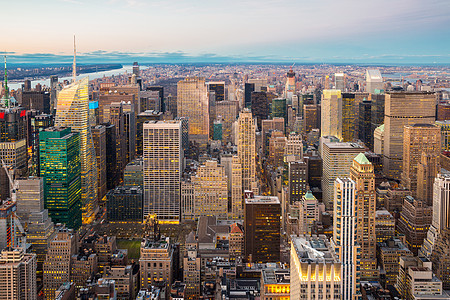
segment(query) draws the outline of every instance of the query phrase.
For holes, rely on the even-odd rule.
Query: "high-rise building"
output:
[[[135,159],[136,145],[136,115],[134,111],[134,106],[130,103],[123,103],[124,122],[125,140],[125,149],[126,153],[125,158],[126,163],[127,163]]]
[[[385,273],[384,286],[386,287],[390,285],[393,286],[396,284],[399,271],[399,265],[400,257],[413,256],[412,252],[406,246],[399,238],[394,238],[385,241],[378,244],[378,253],[380,268]]]
[[[231,142],[232,134],[232,125],[236,120],[238,113],[239,101],[230,101],[226,100],[216,103],[216,116],[221,117],[222,121],[222,132],[223,142]]]
[[[51,75],[50,78],[50,113],[53,114],[57,103],[57,98],[58,80],[58,76],[56,75]]]
[[[313,129],[319,128],[318,123],[318,112],[317,105],[304,105],[303,108],[303,130],[304,134],[310,133],[309,132]]]
[[[261,131],[262,135],[262,143],[263,155],[266,155],[266,151],[268,147],[268,141],[270,136],[270,132],[276,130],[282,132],[284,135],[285,131],[285,127],[284,120],[283,118],[274,118],[276,119],[266,120],[262,120],[262,127]]]
[[[419,250],[423,243],[427,235],[428,230],[432,221],[432,207],[427,205],[425,201],[415,199],[410,196],[406,196],[403,205],[397,224],[397,233],[405,235],[406,244],[413,253],[417,255]]]
[[[106,167],[106,151],[107,153],[106,144],[106,127],[103,125],[98,125],[91,128],[92,135],[93,141],[96,157],[97,164],[98,194],[97,192],[98,198],[99,203],[106,194],[107,190],[107,184],[106,179],[107,175],[107,171],[110,172]]]
[[[435,125],[436,124],[439,128],[440,126],[441,136],[441,150],[444,151],[450,152],[450,117],[449,120],[445,121],[436,121]]]
[[[273,99],[271,104],[270,115],[272,119],[277,118],[284,118],[284,119],[286,123],[287,118],[287,114],[286,99],[284,98],[276,98],[274,99]]]
[[[209,102],[207,89],[204,78],[196,77],[187,77],[186,79],[178,82],[177,87],[177,117],[185,117],[189,118],[189,131],[190,139],[200,144],[201,147],[206,147],[209,135]]]
[[[17,202],[9,201],[4,201],[0,206],[0,250],[9,247],[17,248],[15,247],[26,248],[25,242],[26,240],[24,235],[22,235],[24,231],[20,223],[16,213]]]
[[[230,219],[242,219],[244,215],[243,195],[242,182],[242,169],[241,164],[237,155],[230,155],[228,167],[226,163],[224,163],[224,159],[222,157],[222,164],[224,164],[228,179],[228,194],[231,199],[231,212]]]
[[[28,120],[28,148],[31,153],[29,156],[29,161],[28,165],[29,169],[29,176],[40,176],[39,151],[39,130],[54,126],[53,125],[54,121],[53,115],[47,114],[43,114],[37,115],[31,114],[27,116]]]
[[[321,136],[334,136],[342,140],[342,105],[342,95],[340,90],[323,90],[322,96],[321,107]]]
[[[270,196],[254,196],[253,198],[245,197],[244,214],[244,232],[245,238],[244,246],[245,258],[250,262],[276,262],[280,261],[280,229],[281,205],[278,197]]]
[[[351,142],[355,138],[355,134],[357,131],[358,126],[358,122],[357,115],[358,105],[356,105],[355,94],[353,93],[341,93],[342,99],[342,140],[345,142]],[[334,118],[338,118],[338,116],[334,116]]]
[[[261,271],[261,299],[265,299],[282,300],[290,297],[290,270],[283,268],[274,268],[263,268]]]
[[[250,109],[245,109],[240,112],[237,122],[236,130],[237,134],[237,141],[238,155],[242,169],[242,186],[243,190],[252,190],[257,189],[256,174],[256,122],[253,118]]]
[[[291,104],[292,102],[292,98],[294,95],[296,88],[296,82],[295,73],[291,67],[289,71],[287,72],[286,77],[287,75],[286,82],[284,92],[284,97],[290,101]]]
[[[123,103],[119,102],[114,102],[107,106],[104,111],[108,111],[109,118],[106,120],[115,126],[116,132],[116,142],[117,164],[117,172],[120,179],[122,174],[122,173],[127,163],[126,152],[127,154],[127,144],[126,139],[127,139],[125,127],[125,117]]]
[[[339,259],[342,263],[342,299],[360,299],[360,263],[360,246],[357,241],[357,207],[355,207],[357,190],[355,182],[348,178],[337,178],[335,182],[334,191],[334,217],[333,236],[332,243]]]
[[[303,196],[307,193],[308,187],[308,164],[303,160],[295,160],[297,161],[292,161],[288,163],[289,194],[289,203],[293,204],[301,200]]]
[[[253,83],[245,83],[244,86],[244,99],[243,107],[247,108],[251,108],[251,96],[252,92],[255,92],[255,84]],[[260,90],[259,91],[260,93]]]
[[[55,299],[55,292],[63,283],[70,282],[71,266],[71,256],[76,253],[76,237],[71,230],[68,230],[64,227],[59,229],[54,239],[50,243],[44,264],[43,271],[44,294],[46,299]]]
[[[403,140],[404,126],[418,123],[423,124],[433,124],[435,121],[435,94],[430,92],[388,92],[385,97],[384,141],[383,164],[383,173],[390,178],[400,179],[402,170],[403,160]]]
[[[407,189],[411,190],[414,197],[417,197],[417,189],[419,184],[422,185],[427,183],[425,182],[418,182],[417,177],[418,165],[420,164],[423,154],[429,155],[435,158],[434,161],[437,166],[438,162],[438,158],[441,151],[440,128],[434,125],[428,124],[416,124],[412,125],[408,125],[404,127],[403,152],[403,165],[402,182]],[[430,205],[432,199],[421,199],[427,201]],[[431,174],[433,179],[438,174]],[[423,178],[421,179],[425,180],[428,178]],[[435,166],[435,171],[438,171]]]
[[[117,165],[116,139],[116,130],[114,125],[108,123],[104,124],[105,128],[106,142],[106,186],[107,190],[113,189],[118,184]]]
[[[6,300],[14,300],[18,299],[25,300],[37,300],[36,272],[36,255],[34,254],[25,253],[23,249],[19,248],[6,248],[1,251],[0,260],[0,298]]]
[[[383,79],[381,74],[379,70],[377,69],[367,69],[366,72],[366,92],[373,94],[375,93],[375,90],[380,90],[384,89]]]
[[[143,173],[143,160],[141,156],[140,158],[136,159],[128,164],[125,168],[124,173],[124,185],[127,186],[139,186],[143,187],[144,186]]]
[[[27,110],[31,110],[31,109],[39,111],[40,113],[49,114],[51,113],[50,108],[50,92],[46,91],[26,91],[22,92],[22,101],[21,105]]]
[[[374,145],[374,134],[372,130],[372,122],[371,118],[372,114],[372,101],[364,99],[363,101],[359,103],[359,118],[358,122],[355,127],[355,130],[357,130],[358,138],[360,140],[370,149],[373,149]]]
[[[391,213],[385,209],[383,208],[375,211],[375,227],[376,241],[380,243],[393,238],[395,235],[395,220]]]
[[[355,200],[356,204],[357,226],[357,235],[356,242],[360,245],[361,257],[360,264],[361,278],[366,279],[373,279],[378,276],[376,252],[375,212],[376,203],[375,190],[375,177],[373,165],[369,161],[363,153],[360,153],[354,158],[350,172],[350,177],[355,183],[355,185],[357,196]]]
[[[26,178],[16,179],[16,181],[18,188],[16,192],[17,206],[17,214],[23,223],[27,223],[31,214],[41,212],[44,208],[44,198],[43,177],[30,177]]]
[[[143,209],[144,217],[150,214],[156,214],[161,222],[179,222],[180,216],[180,184],[182,169],[182,158],[181,123],[178,121],[150,121],[143,124],[144,136],[143,152],[144,166],[144,202]]]
[[[262,128],[261,127],[262,120],[268,119],[269,118],[270,108],[268,97],[266,92],[252,92],[251,95],[251,109],[253,117],[257,119],[257,122],[258,128]]]
[[[218,165],[216,161],[207,161],[197,169],[196,175],[191,177],[191,181],[194,186],[194,218],[196,219],[202,216],[215,216],[219,219],[227,219],[228,213],[228,194],[227,179],[224,166]]]
[[[350,170],[354,158],[360,153],[365,152],[364,148],[354,143],[344,143],[333,142],[329,143],[323,143],[322,155],[323,163],[322,190],[323,188],[323,201],[327,208],[331,210],[333,206],[334,184],[335,179],[339,177],[345,177],[350,175]]]
[[[346,87],[346,75],[343,73],[335,73],[334,76],[335,81],[334,86],[334,87],[336,90],[340,90],[341,92],[345,92],[346,90],[345,85]]]
[[[106,196],[107,198],[107,217],[109,222],[119,222],[123,223],[130,222],[142,222],[143,218],[143,191],[141,186],[118,186],[114,190],[110,190]]]
[[[343,265],[337,256],[332,246],[325,235],[316,236],[304,235],[297,236],[292,236],[291,240],[290,269],[290,299],[295,300],[305,299],[309,300],[318,299],[341,299],[342,286],[344,279],[341,274]]]
[[[299,227],[299,234],[310,235],[313,233],[313,227],[319,220],[319,203],[315,196],[313,195],[311,191],[307,191],[305,195],[304,194],[298,204],[299,208],[299,219],[298,223]]]
[[[49,215],[55,223],[64,223],[70,228],[77,229],[81,226],[82,220],[81,208],[82,208],[81,196],[82,190],[81,181],[80,156],[80,134],[75,132],[71,132],[71,128],[51,127],[40,132],[40,153],[41,175],[44,179],[44,198],[45,208],[49,210]]]
[[[88,76],[62,89],[58,95],[58,99],[57,110],[55,120],[55,126],[66,127],[70,127],[73,132],[80,134],[79,140],[80,150],[81,172],[81,192],[83,219],[83,223],[90,223],[95,216],[98,206],[97,192],[98,188],[97,179],[97,171],[95,151],[92,139],[91,129],[89,123],[89,113]]]
[[[286,142],[284,157],[285,155],[285,160],[288,161],[292,159],[295,160],[302,159],[303,157],[303,144],[301,136],[302,135],[292,132],[291,131]]]
[[[142,156],[143,152],[143,124],[147,121],[155,121],[162,120],[163,118],[163,113],[158,111],[150,110],[145,110],[137,115],[136,120],[136,155],[138,156]]]

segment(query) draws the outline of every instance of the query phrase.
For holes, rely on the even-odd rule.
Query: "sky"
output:
[[[31,63],[35,62],[52,63],[70,62],[73,51],[73,35],[76,35],[78,59],[79,63],[112,62],[126,63],[135,60],[142,62],[277,62],[332,63],[405,63],[450,64],[450,0],[212,0],[50,0],[28,0],[14,1],[2,0],[0,14],[3,26],[0,42],[0,52],[7,52],[10,63]]]

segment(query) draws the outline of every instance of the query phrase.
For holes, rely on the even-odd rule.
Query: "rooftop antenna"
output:
[[[73,66],[73,82],[77,81],[76,80],[76,47],[75,34],[74,36],[74,49]]]
[[[6,54],[4,57],[4,78],[5,90],[5,94],[3,98],[4,104],[6,108],[9,108],[9,89],[7,83],[7,63]]]

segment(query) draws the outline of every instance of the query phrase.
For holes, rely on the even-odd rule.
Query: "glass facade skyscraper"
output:
[[[81,225],[82,221],[81,206],[81,176],[80,153],[80,134],[72,132],[70,128],[58,128],[52,127],[41,131],[39,136],[40,142],[40,157],[41,175],[44,179],[44,198],[45,208],[49,210],[49,215],[55,223],[65,223],[69,228],[78,229]]]
[[[55,122],[55,126],[66,127],[70,127],[72,131],[80,134],[80,149],[81,171],[81,186],[82,190],[81,195],[82,203],[83,223],[90,223],[95,216],[95,213],[98,208],[97,189],[97,174],[96,157],[89,121],[89,113],[88,76],[62,89],[58,95],[57,108]]]

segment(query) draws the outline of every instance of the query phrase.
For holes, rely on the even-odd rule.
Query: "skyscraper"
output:
[[[354,181],[348,178],[337,178],[335,182],[334,191],[334,226],[332,243],[336,251],[336,253],[342,263],[342,300],[360,299],[360,275],[359,268],[360,246],[357,242],[357,209],[355,205],[356,195],[356,185]]]
[[[24,250],[20,248],[7,248],[1,251],[0,260],[0,298],[4,300],[14,300],[18,299],[25,300],[33,300],[37,299],[36,272],[36,255],[34,254],[24,253]]]
[[[321,109],[321,136],[334,136],[342,140],[342,96],[340,90],[323,90],[322,96]]]
[[[95,216],[96,211],[98,210],[97,187],[97,173],[96,158],[89,121],[89,115],[88,76],[67,86],[59,92],[58,97],[57,110],[55,120],[55,126],[66,127],[70,127],[72,131],[80,134],[80,149],[81,171],[81,195],[82,201],[83,223],[90,223]]]
[[[179,222],[180,218],[180,184],[182,169],[182,164],[183,156],[181,134],[181,122],[177,121],[148,121],[143,124],[144,133],[143,137],[144,179],[144,200],[143,209],[144,217],[150,214],[156,214],[158,218],[161,222]]]
[[[428,176],[425,177],[421,176],[422,182],[418,183],[418,168],[422,160],[422,154],[432,156],[430,157],[435,159],[429,162],[438,165],[438,160],[441,150],[441,145],[440,136],[441,138],[440,128],[431,124],[415,124],[413,125],[408,125],[404,127],[403,150],[403,165],[402,182],[405,187],[411,191],[413,196],[417,197],[418,185],[421,185],[423,190],[423,184],[427,185],[426,183]],[[437,173],[437,167],[432,168],[436,173],[430,175],[433,181]],[[426,201],[430,206],[433,199],[420,199]],[[428,164],[425,160],[424,165]]]
[[[356,199],[357,231],[357,242],[361,247],[361,258],[360,263],[361,277],[364,279],[373,279],[378,276],[376,252],[375,212],[376,201],[375,188],[375,178],[373,165],[368,160],[363,153],[360,153],[354,158],[350,172],[350,178],[354,181],[357,195]]]
[[[107,170],[106,165],[106,151],[107,153],[106,144],[106,127],[103,125],[98,125],[91,128],[93,139],[94,147],[96,154],[97,167],[98,191],[98,201],[100,202],[107,193],[107,181],[106,179],[107,175],[107,171],[110,172],[115,170]]]
[[[204,78],[196,77],[187,77],[186,79],[178,82],[177,87],[177,117],[185,117],[189,118],[189,131],[190,139],[199,143],[201,147],[206,147],[209,135],[209,104],[208,93]]]
[[[388,177],[396,179],[400,179],[402,170],[403,158],[403,138],[404,126],[418,123],[423,124],[433,124],[435,120],[435,94],[430,92],[387,92],[385,99],[384,134],[383,173]]]
[[[244,228],[245,239],[244,246],[246,259],[251,262],[276,262],[280,261],[280,228],[281,206],[278,197],[270,196],[255,196],[252,198],[245,198],[244,219]]]
[[[70,128],[52,127],[40,132],[40,155],[41,175],[44,179],[44,198],[45,208],[49,210],[49,215],[55,223],[65,223],[69,228],[78,229],[81,225],[82,220],[81,201],[81,188],[80,149],[80,134],[72,132]]]
[[[357,132],[358,126],[358,122],[357,115],[358,105],[356,104],[355,95],[354,93],[341,93],[342,99],[342,140],[345,142],[351,142],[355,137],[355,132]],[[334,118],[338,118],[338,116],[334,116]]]
[[[243,190],[252,190],[257,189],[256,174],[256,122],[253,118],[250,109],[244,109],[239,115],[237,123],[237,142],[238,154],[239,158],[242,168],[242,178],[243,182],[242,186]]]
[[[366,72],[366,92],[370,93],[371,94],[375,93],[375,89],[380,90],[384,89],[383,79],[381,74],[379,70],[377,69],[367,69]]]
[[[291,104],[292,102],[292,98],[295,92],[296,88],[296,84],[295,73],[291,67],[289,71],[287,72],[286,77],[287,75],[286,82],[284,92],[284,97],[290,101]]]

